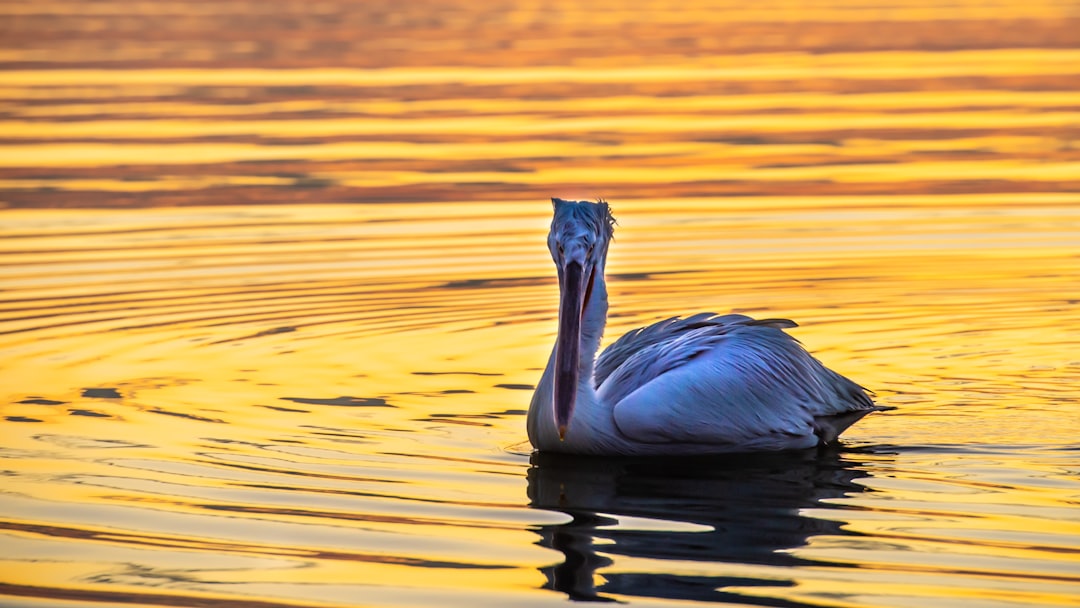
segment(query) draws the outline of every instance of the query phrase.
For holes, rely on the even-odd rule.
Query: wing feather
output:
[[[628,332],[604,350],[597,359],[594,370],[594,381],[596,389],[601,387],[612,373],[626,364],[630,359],[634,358],[630,365],[634,366],[646,364],[648,360],[639,354],[644,351],[676,339],[688,332],[696,330],[706,330],[697,334],[700,336],[721,335],[738,326],[749,324],[786,323],[783,327],[795,327],[794,322],[781,319],[775,319],[756,321],[750,317],[739,314],[731,314],[719,316],[712,313],[701,313],[685,318],[674,317],[657,322],[651,325]]]
[[[824,421],[855,419],[876,408],[863,388],[823,366],[782,329],[793,325],[790,321],[774,319],[756,321],[742,315],[698,315],[684,319],[669,319],[636,332],[612,354],[605,350],[608,365],[619,364],[605,373],[598,392],[602,401],[614,404],[614,419],[619,430],[631,440],[649,444],[709,444],[718,450],[777,449],[811,447],[821,440],[835,439],[834,429]],[[636,352],[626,352],[634,344],[642,346]]]

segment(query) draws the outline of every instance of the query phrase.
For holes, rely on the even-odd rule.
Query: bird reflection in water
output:
[[[743,456],[630,459],[597,458],[541,453],[534,453],[528,476],[530,507],[565,513],[573,518],[569,523],[539,527],[540,545],[563,552],[563,563],[542,568],[549,589],[557,590],[578,601],[616,601],[602,594],[774,606],[810,606],[793,600],[724,591],[733,587],[791,587],[795,581],[741,576],[708,576],[661,572],[604,572],[602,584],[597,585],[597,571],[615,563],[619,556],[688,562],[748,564],[781,567],[821,564],[784,551],[806,545],[812,536],[850,534],[842,529],[843,522],[818,519],[802,514],[803,509],[820,506],[823,500],[867,491],[854,480],[867,476],[859,463],[835,450]],[[630,517],[651,519],[660,526],[624,525]]]

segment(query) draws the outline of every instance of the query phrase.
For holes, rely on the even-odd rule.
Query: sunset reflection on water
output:
[[[0,205],[0,357],[3,494],[0,498],[0,594],[12,605],[555,605],[571,599],[661,605],[724,602],[766,606],[1073,605],[1080,599],[1076,387],[1080,381],[1076,273],[1080,259],[1080,86],[1077,6],[1074,2],[667,4],[454,3],[54,2],[0,4]],[[554,339],[557,285],[544,242],[552,197],[609,199],[619,221],[609,263],[611,312],[606,341],[660,317],[710,310],[796,319],[794,334],[827,364],[872,389],[896,411],[870,416],[846,434],[845,450],[821,454],[670,462],[530,459],[522,415]]]

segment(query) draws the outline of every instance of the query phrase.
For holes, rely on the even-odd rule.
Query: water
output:
[[[572,599],[660,606],[724,603],[757,606],[1068,606],[1080,603],[1080,419],[1077,415],[1080,239],[1080,78],[1075,71],[1077,7],[1069,3],[754,5],[579,9],[572,3],[494,7],[316,3],[55,3],[5,3],[0,106],[0,542],[0,604],[15,606],[552,606]],[[710,310],[796,318],[795,335],[826,363],[867,386],[896,410],[868,417],[849,431],[842,446],[820,453],[684,460],[595,460],[530,456],[523,415],[554,338],[557,286],[544,242],[551,196],[610,199],[619,222],[609,262],[611,310],[607,339],[666,315]]]

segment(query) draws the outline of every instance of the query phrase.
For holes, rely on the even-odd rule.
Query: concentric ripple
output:
[[[0,604],[35,606],[563,606],[567,599],[661,606],[721,603],[764,606],[1074,606],[1080,603],[1080,421],[1077,416],[1080,238],[1080,15],[1073,0],[965,2],[604,2],[163,2],[41,0],[0,4]],[[872,389],[895,411],[870,416],[823,453],[649,462],[529,457],[523,416],[554,337],[557,286],[544,242],[552,196],[609,199],[619,220],[609,265],[611,315],[606,340],[667,315],[711,310],[796,319],[795,335],[826,363]]]
[[[893,199],[836,212],[786,201],[626,201],[616,205],[621,223],[610,266],[613,335],[671,310],[733,309],[756,314],[783,312],[803,322],[796,333],[818,356],[872,388],[899,412],[871,417],[847,435],[859,452],[823,456],[665,464],[535,461],[529,469],[522,417],[553,332],[555,286],[543,246],[547,205],[494,204],[158,209],[115,212],[7,211],[1,272],[6,291],[0,324],[5,365],[3,530],[7,595],[111,603],[193,605],[203,601],[295,605],[370,603],[375,605],[548,603],[543,587],[580,599],[724,601],[768,605],[888,605],[953,597],[993,604],[1067,605],[1077,597],[1080,525],[1075,515],[1077,420],[1070,414],[1080,363],[1070,358],[1068,323],[1054,312],[1075,306],[1067,291],[1075,259],[1076,207],[1051,197],[1021,208],[985,198]]]

